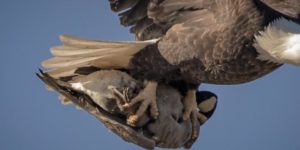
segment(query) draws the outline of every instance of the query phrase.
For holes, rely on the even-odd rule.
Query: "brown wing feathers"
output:
[[[211,1],[199,0],[187,0],[183,1],[173,0],[110,0],[112,10],[117,12],[121,12],[119,15],[121,24],[125,26],[131,26],[130,31],[136,35],[137,40],[147,40],[162,37],[171,26],[178,23],[182,22],[190,17],[188,14],[196,10],[203,9],[204,5],[208,5]]]

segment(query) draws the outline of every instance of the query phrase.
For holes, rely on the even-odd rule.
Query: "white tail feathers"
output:
[[[59,37],[63,44],[63,45],[51,48],[51,52],[54,57],[42,62],[42,66],[49,69],[48,73],[55,78],[65,76],[73,75],[75,71],[78,67],[83,67],[92,66],[105,69],[128,68],[129,63],[134,54],[135,54],[148,45],[156,43],[159,40],[157,39],[146,41],[120,42],[103,41],[83,39],[71,36],[63,35]]]
[[[260,32],[260,34],[255,36],[255,41],[254,46],[259,54],[257,59],[259,59],[272,62],[281,64],[285,63],[292,64],[300,66],[300,25],[294,22],[287,20],[283,18],[280,18],[269,24],[264,30]]]

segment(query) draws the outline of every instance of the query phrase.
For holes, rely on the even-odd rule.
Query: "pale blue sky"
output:
[[[0,0],[0,65],[2,69],[0,75],[1,90],[0,111],[0,150],[65,150],[69,149],[76,150],[122,149],[127,150],[142,149],[134,145],[127,143],[112,133],[90,115],[71,106],[62,106],[58,100],[56,93],[47,91],[34,74],[40,66],[41,61],[50,57],[49,47],[60,44],[58,38],[60,34],[71,34],[84,37],[111,40],[130,40],[134,37],[129,34],[127,29],[120,26],[116,15],[111,12],[106,0],[70,0],[66,1],[58,0]],[[247,84],[231,86],[202,85],[201,89],[211,90],[219,96],[219,104],[214,116],[201,129],[201,136],[191,149],[212,150],[284,150],[300,150],[300,140],[300,68],[289,65],[284,66],[261,79]]]

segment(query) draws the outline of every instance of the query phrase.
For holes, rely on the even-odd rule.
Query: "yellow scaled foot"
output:
[[[141,117],[143,116],[149,106],[150,112],[150,114],[152,118],[157,119],[158,115],[159,115],[156,100],[156,94],[157,82],[148,81],[145,86],[145,87],[142,91],[141,90],[137,96],[130,100],[128,100],[127,95],[126,93],[121,93],[114,88],[113,87],[109,87],[117,97],[117,101],[118,107],[122,110],[127,109],[134,106],[136,103],[140,103],[140,105],[136,113],[132,115],[129,116],[126,123],[132,126],[136,126],[136,125]],[[119,105],[122,103],[124,105]]]
[[[197,109],[196,94],[196,90],[189,90],[184,98],[183,102],[184,106],[183,120],[188,120],[191,116],[193,112],[198,112]]]
[[[183,101],[184,107],[183,120],[185,121],[189,119],[191,119],[192,123],[192,133],[190,141],[194,142],[198,137],[199,131],[199,129],[197,125],[198,124],[200,123],[198,121],[202,122],[201,121],[197,119],[201,119],[202,120],[200,116],[201,115],[198,111],[196,99],[196,90],[189,90],[186,94]]]

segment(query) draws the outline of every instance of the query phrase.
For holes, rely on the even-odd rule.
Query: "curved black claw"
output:
[[[190,139],[185,143],[184,148],[188,149],[191,148],[191,147],[198,138],[199,137],[200,129],[200,123],[197,118],[198,111],[197,113],[197,111],[193,111],[191,114],[191,115],[192,131]]]
[[[191,113],[192,129],[192,134],[190,140],[188,140],[184,146],[186,148],[190,148],[197,139],[199,136],[200,130],[200,126],[204,124],[213,114],[216,108],[217,104],[217,95],[209,91],[197,91],[196,94],[196,99],[198,110],[199,111],[194,111]]]
[[[135,106],[135,104],[140,103],[140,104],[136,112],[128,117],[127,120],[127,124],[132,126],[136,126],[141,117],[142,117],[148,108],[149,108],[151,117],[157,120],[158,114],[159,116],[158,109],[156,102],[156,92],[157,84],[158,83],[149,81],[146,85],[144,89],[139,92],[137,96],[130,100],[129,99],[126,93],[126,91],[122,93],[112,86],[108,87],[112,91],[116,98],[117,102],[117,104],[120,110],[123,110],[131,108]]]

